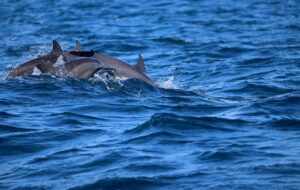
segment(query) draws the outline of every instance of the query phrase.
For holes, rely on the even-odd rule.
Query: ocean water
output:
[[[72,190],[137,190],[141,189],[228,190],[254,190],[259,189],[300,190],[300,2],[295,0],[282,1],[278,0],[215,0],[144,1],[124,0],[97,1],[63,0],[2,0],[0,8],[0,189],[19,190],[65,189]],[[58,40],[66,50],[74,48],[75,40],[80,40],[83,49],[104,52],[134,64],[140,52],[144,55],[147,74],[162,88],[156,89],[136,80],[122,81],[118,84],[105,83],[100,80],[81,81],[68,79],[60,79],[49,76],[33,76],[8,80],[4,78],[11,68],[50,50],[52,39]]]

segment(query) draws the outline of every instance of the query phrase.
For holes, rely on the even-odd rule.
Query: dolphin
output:
[[[62,56],[62,60],[59,60],[60,56],[56,62],[42,62],[37,65],[37,68],[43,73],[47,73],[55,76],[62,77],[69,77],[79,79],[87,79],[93,76],[97,71],[102,70],[102,72],[112,72],[111,70],[105,69],[103,67],[101,63],[94,58],[93,59],[94,52],[92,51],[79,51],[80,49],[80,44],[76,41],[76,46],[73,51],[61,51],[60,55]],[[78,52],[77,53],[77,55],[71,55],[73,54],[69,53],[74,51]],[[56,44],[60,47],[58,43]]]
[[[112,76],[114,76],[115,75],[114,70],[109,68],[105,68],[102,63],[95,59],[91,58],[81,58],[83,59],[79,59],[71,61],[66,63],[64,67],[69,76],[80,79],[88,79],[94,75],[96,73],[107,73]]]
[[[53,40],[52,45],[52,50],[50,53],[43,55],[37,57],[20,65],[13,69],[9,72],[8,77],[15,77],[28,75],[32,75],[35,69],[39,69],[37,70],[43,72],[43,66],[48,65],[52,65],[56,63],[61,55],[65,58],[68,57],[68,61],[72,59],[69,57],[75,57],[77,58],[79,56],[74,56],[70,54],[70,53],[66,51],[64,52],[59,44],[56,40]],[[78,41],[77,41],[75,47],[73,51],[77,51],[80,49],[80,45]],[[90,55],[82,53],[81,57],[87,57]]]
[[[40,70],[44,73],[48,73],[59,77],[68,77],[78,79],[88,79],[92,77],[96,72],[107,72],[112,74],[113,76],[113,71],[108,69],[103,68],[102,64],[100,62],[93,58],[82,58],[80,59],[75,59],[68,62],[66,62],[61,66],[57,66],[49,64],[43,64],[40,66]]]
[[[20,76],[31,75],[32,75],[35,69],[41,70],[40,69],[39,67],[41,63],[46,64],[54,64],[62,53],[63,52],[60,46],[56,40],[53,40],[52,49],[53,50],[49,53],[38,57],[32,60],[28,61],[13,69],[9,72],[8,77],[8,78],[12,78]]]
[[[92,58],[94,55],[94,51],[90,50],[92,51],[81,51],[80,49],[80,45],[79,41],[76,41],[75,48],[74,46],[73,50],[69,51],[64,51],[62,55],[63,55],[63,60],[66,62],[68,62],[76,59],[87,58],[87,57]]]
[[[80,79],[87,79],[93,76],[97,71],[101,69],[101,66],[97,60],[93,59],[84,58],[82,59],[74,60],[66,63],[64,67],[69,76]]]
[[[99,71],[103,73],[106,72],[114,76],[117,76],[121,78],[132,79],[132,78],[140,80],[152,86],[156,87],[155,83],[145,74],[144,60],[141,54],[136,65],[130,65],[123,61],[105,54],[101,53],[97,53],[93,51],[80,51],[80,44],[77,40],[75,48],[71,51],[63,51],[61,47],[57,41],[53,39],[53,46],[52,51],[48,54],[39,57],[29,61],[21,65],[14,69],[9,73],[8,77],[14,77],[33,74],[34,70],[37,69],[43,73],[48,73],[57,76],[61,77],[68,76],[74,78],[83,79],[87,79],[93,76],[97,72]],[[62,64],[57,64],[58,61]],[[64,60],[59,60],[61,58]]]
[[[150,85],[155,87],[156,85],[145,73],[145,69],[144,60],[141,54],[139,56],[137,63],[134,65],[130,65],[127,63],[121,60],[105,54],[92,51],[88,52],[84,52],[80,51],[80,50],[80,45],[78,41],[76,47],[79,47],[76,51],[72,51],[68,53],[74,56],[80,56],[84,55],[95,58],[95,59],[101,63],[103,68],[105,69],[109,69],[113,70],[116,75],[121,78],[132,79],[137,79],[142,81]]]
[[[73,78],[86,79],[90,77],[96,72],[101,69],[100,64],[96,59],[93,58],[87,59],[95,54],[92,52],[80,52],[80,55],[75,56],[71,54],[67,51],[63,51],[61,47],[57,41],[53,39],[53,44],[52,51],[48,54],[40,56],[32,60],[26,62],[17,67],[9,72],[8,78],[11,78],[20,76],[33,75],[35,68],[42,73],[46,73],[51,74],[55,76],[63,77],[67,75]],[[78,51],[80,48],[78,41],[73,51]],[[57,65],[57,62],[63,62],[62,65]],[[59,60],[62,55],[63,60]]]

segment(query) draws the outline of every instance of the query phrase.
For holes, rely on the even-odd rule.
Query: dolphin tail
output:
[[[146,72],[145,71],[144,60],[142,55],[140,54],[139,53],[139,57],[137,62],[138,63],[133,66],[135,69],[136,70],[142,73]]]
[[[59,56],[60,55],[64,52],[63,51],[61,47],[57,41],[55,40],[53,40],[53,47],[51,53],[52,54]]]

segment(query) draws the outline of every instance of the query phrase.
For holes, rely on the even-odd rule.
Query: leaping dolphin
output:
[[[9,79],[11,77],[15,77],[28,75],[32,75],[34,71],[34,69],[40,69],[38,68],[41,63],[48,64],[54,64],[62,53],[62,50],[60,46],[57,41],[53,40],[53,45],[52,50],[49,54],[43,55],[39,57],[24,63],[17,67],[11,70],[8,75]]]
[[[97,72],[107,72],[112,74],[113,76],[113,72],[114,71],[103,68],[102,64],[95,59],[91,58],[83,58],[79,59],[75,59],[65,63],[62,67],[49,64],[41,64],[40,67],[39,67],[42,73],[47,73],[60,77],[69,77],[77,79],[88,79],[92,77]]]
[[[90,77],[101,68],[100,64],[96,59],[92,58],[89,59],[85,57],[91,57],[91,52],[82,52],[80,56],[75,56],[66,51],[63,51],[61,47],[57,41],[53,39],[53,44],[52,51],[48,54],[47,54],[26,62],[17,67],[9,72],[8,77],[9,78],[21,76],[32,75],[36,69],[42,73],[48,73],[56,76],[63,77],[66,75],[75,78],[83,79],[87,79]],[[58,66],[56,64],[61,56],[62,56],[63,60],[68,59],[62,65]],[[76,51],[80,49],[78,41],[74,50]]]
[[[37,66],[42,73],[47,73],[60,77],[69,77],[79,79],[88,79],[94,75],[94,74],[100,70],[102,71],[100,72],[111,72],[111,70],[104,69],[102,64],[94,58],[93,59],[94,52],[92,51],[79,51],[80,49],[80,45],[78,41],[76,41],[76,45],[73,51],[61,51],[62,59],[61,61],[64,62],[59,64],[46,62],[42,63],[41,63]],[[69,53],[74,51],[76,51],[78,55],[71,55],[73,54]],[[60,48],[59,44],[58,45]]]
[[[80,51],[80,43],[76,41],[76,48],[72,51],[63,51],[61,47],[54,39],[52,51],[50,53],[34,59],[23,64],[14,69],[9,73],[8,77],[14,77],[33,74],[35,68],[44,73],[48,73],[57,76],[62,77],[67,76],[80,79],[87,79],[93,76],[97,71],[112,73],[117,76],[121,78],[132,79],[132,78],[137,79],[143,81],[148,84],[155,87],[155,84],[145,73],[144,59],[140,54],[137,64],[131,65],[123,61],[105,54],[101,53],[97,53],[93,51]],[[59,65],[55,64],[59,61],[60,56],[63,60],[63,64]]]
[[[132,79],[132,78],[140,80],[152,86],[156,86],[155,84],[145,73],[144,59],[143,58],[140,54],[136,65],[129,65],[129,64],[123,61],[105,54],[91,51],[90,53],[90,57],[93,57],[101,63],[103,68],[110,69],[114,70],[117,76],[121,78],[123,78]],[[82,51],[78,51],[78,48],[77,51],[72,51],[68,53],[74,56],[80,56],[82,55]],[[80,48],[80,45],[78,41],[76,46]]]

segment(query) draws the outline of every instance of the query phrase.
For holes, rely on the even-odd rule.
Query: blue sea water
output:
[[[296,0],[220,0],[138,1],[130,0],[90,1],[70,0],[2,0],[0,6],[0,119],[0,189],[23,190],[35,189],[102,190],[172,189],[223,190],[235,189],[252,190],[257,189],[300,190],[300,1]],[[4,78],[11,68],[50,50],[52,39],[57,39],[65,49],[73,49],[76,40],[80,40],[83,49],[104,52],[134,64],[140,52],[144,55],[147,73],[162,88],[156,89],[136,80],[124,81],[119,85],[111,85],[95,80],[82,81],[44,76],[34,76],[8,80]]]

